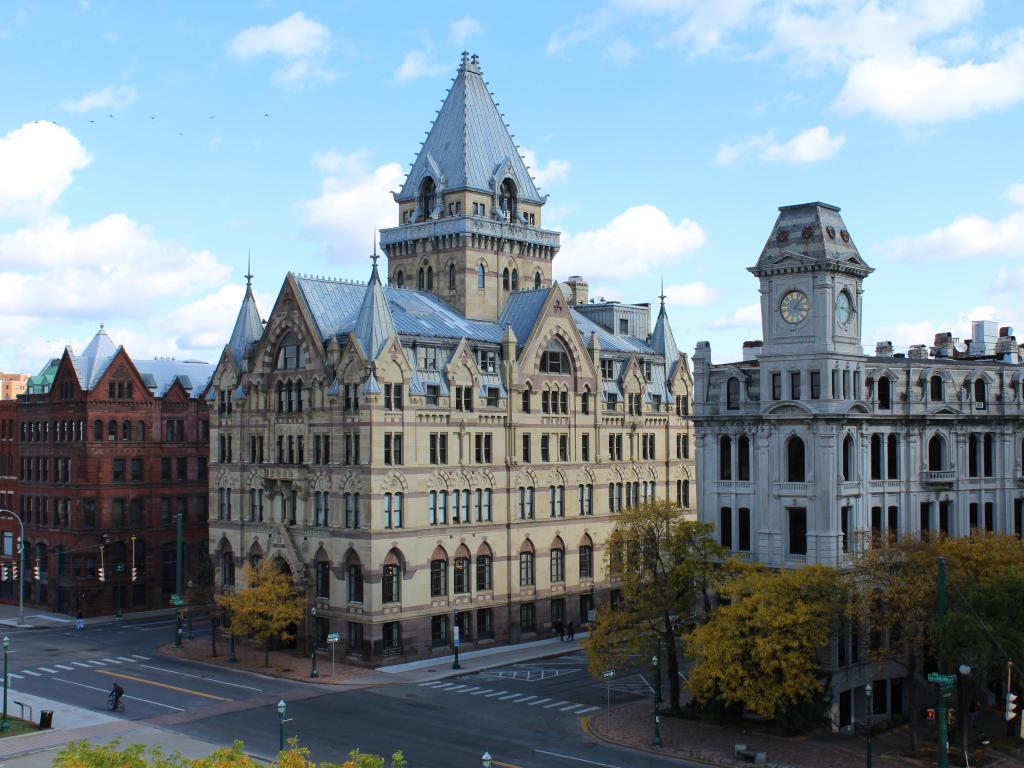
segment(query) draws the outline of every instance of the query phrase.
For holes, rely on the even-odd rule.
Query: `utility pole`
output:
[[[176,589],[175,596],[176,623],[175,648],[182,648],[182,616],[181,609],[183,578],[183,515],[180,509],[177,514],[176,523],[177,536],[176,559]]]

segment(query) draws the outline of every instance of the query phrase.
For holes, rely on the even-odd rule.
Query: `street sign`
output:
[[[935,683],[945,686],[949,685],[950,686],[954,684],[956,679],[955,676],[937,673],[929,673],[927,677],[928,682]]]
[[[340,642],[341,638],[340,633],[330,633],[327,637],[327,643],[331,644]]]
[[[613,670],[609,670],[602,673],[602,677],[608,679],[606,678],[611,678],[615,676],[615,671]]]
[[[180,607],[185,605],[185,601],[177,594],[172,594],[170,600],[170,604],[175,607]]]
[[[457,623],[454,627],[453,644],[453,648],[460,648],[460,628]]]

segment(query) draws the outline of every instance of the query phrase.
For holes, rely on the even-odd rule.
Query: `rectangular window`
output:
[[[443,465],[448,463],[447,449],[448,445],[448,433],[430,433],[429,438],[429,460],[431,465]]]
[[[491,639],[494,637],[493,614],[493,609],[489,608],[477,610],[477,639]]]
[[[143,460],[140,458],[132,458],[130,463],[131,471],[131,480],[136,481],[141,481],[143,478]]]
[[[931,529],[931,511],[932,503],[927,501],[920,503],[920,510],[919,515],[921,536],[922,540],[927,540]]]
[[[772,400],[782,400],[782,380],[781,373],[771,373],[772,393]]]
[[[582,579],[588,579],[593,578],[593,551],[592,547],[588,545],[580,546],[579,555],[579,577]]]
[[[788,553],[792,555],[797,555],[802,556],[807,554],[807,513],[806,508],[794,507],[787,509],[788,517]]]
[[[448,592],[447,579],[447,560],[431,560],[430,582],[431,584],[431,596],[435,597],[446,596]]]
[[[497,369],[497,352],[493,350],[484,350],[482,349],[478,351],[478,363],[481,371],[488,373],[495,373]]]
[[[589,448],[590,444],[589,437],[590,437],[589,433],[583,433],[581,436],[581,460],[587,463],[590,459],[590,452]]]
[[[524,603],[520,605],[520,631],[524,633],[530,633],[535,632],[536,628],[535,621],[535,607],[533,603]]]
[[[523,413],[531,413],[531,394],[530,390],[523,390],[521,397],[521,408]]]
[[[749,508],[742,507],[738,509],[738,538],[737,549],[741,551],[749,552],[751,548],[750,535],[751,537],[751,529],[750,512]]]
[[[178,457],[176,460],[176,479],[180,481],[187,479],[187,457]]]
[[[126,479],[125,474],[125,459],[121,458],[114,458],[113,463],[112,478],[114,482],[122,482]]]
[[[848,506],[841,507],[841,551],[848,554],[849,550],[850,526],[851,520],[852,508]]]
[[[534,571],[534,554],[531,552],[522,552],[520,555],[520,586],[530,586],[534,585],[535,578]]]
[[[561,549],[553,549],[550,553],[550,581],[553,583],[565,582],[565,552]]]
[[[791,399],[797,400],[801,399],[801,373],[798,371],[792,371],[790,375]]]
[[[400,579],[399,566],[396,564],[383,565],[382,574],[382,602],[387,603],[400,602]],[[386,630],[388,625],[384,625]]]
[[[559,437],[559,461],[564,463],[569,461],[568,440],[568,435],[562,433]]]
[[[440,389],[438,385],[426,385],[426,405],[438,406],[439,402]]]
[[[732,520],[732,508],[723,506],[720,510],[720,525],[719,523],[720,545],[725,549],[732,549],[733,545]]]
[[[898,513],[898,507],[894,506],[889,506],[887,512],[887,530],[888,540],[894,543],[898,541],[899,534]]]
[[[522,459],[523,463],[531,463],[531,435],[525,432],[522,436]]]
[[[603,358],[600,360],[601,372],[602,378],[606,380],[614,379],[615,374],[614,373],[615,367],[613,359]]]
[[[171,481],[171,470],[172,468],[171,459],[166,457],[161,459],[161,480],[166,481]]]
[[[497,408],[499,405],[499,389],[496,387],[488,387],[486,391],[486,403],[487,407]]]
[[[455,408],[460,411],[471,412],[473,409],[472,394],[472,386],[456,386],[455,391]]]
[[[810,373],[810,399],[820,399],[821,395],[821,378],[820,371],[812,370]]]
[[[541,434],[541,462],[550,462],[550,435],[546,434]]]

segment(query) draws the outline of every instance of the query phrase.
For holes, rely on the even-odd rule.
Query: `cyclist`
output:
[[[110,693],[111,707],[112,710],[117,711],[120,700],[124,693],[123,689],[119,684],[115,682]]]

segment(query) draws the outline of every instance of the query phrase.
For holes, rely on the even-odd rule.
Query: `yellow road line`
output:
[[[492,764],[496,766],[500,766],[502,768],[524,768],[516,764],[507,763],[502,761],[492,760]]]
[[[201,692],[195,690],[154,681],[149,680],[139,677],[105,670],[95,669],[94,672],[101,674],[133,681],[148,685],[159,687],[189,694],[206,698],[218,701],[232,701],[231,699]]]

